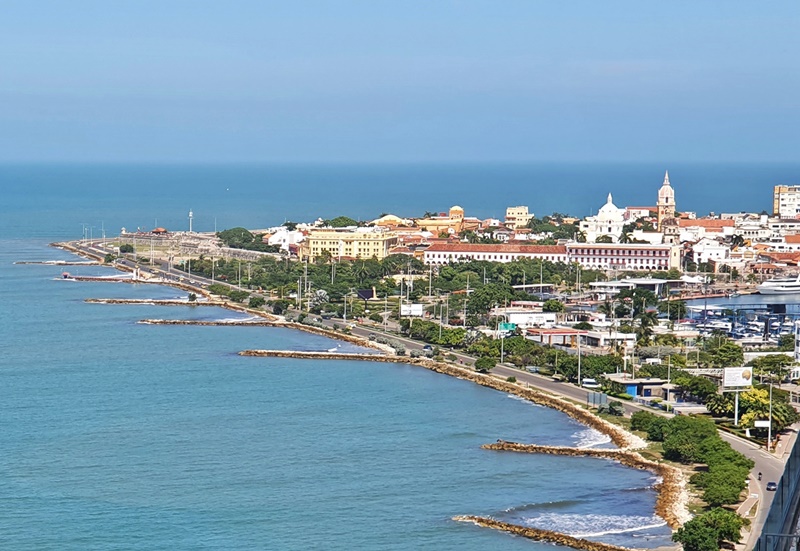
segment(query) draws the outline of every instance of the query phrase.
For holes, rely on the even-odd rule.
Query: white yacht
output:
[[[762,283],[756,287],[759,293],[764,295],[791,294],[800,293],[800,275],[793,277],[774,278]]]

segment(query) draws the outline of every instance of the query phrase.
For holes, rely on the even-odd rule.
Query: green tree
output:
[[[249,300],[249,307],[252,308],[258,308],[262,307],[265,303],[265,301],[264,297],[260,296],[252,296]]]
[[[664,314],[668,314],[669,320],[678,320],[686,317],[687,309],[685,301],[675,300],[670,300],[668,301],[660,301],[658,304],[658,312]]]
[[[742,366],[744,357],[742,347],[731,342],[725,342],[718,347],[711,355],[714,365],[720,367]]]
[[[240,290],[232,290],[228,295],[230,299],[236,302],[241,302],[245,300],[250,294],[248,291]]]
[[[330,220],[325,220],[325,225],[331,227],[338,228],[356,226],[358,225],[358,221],[346,216],[338,216]]]
[[[721,508],[715,508],[708,512],[698,515],[676,531],[672,538],[674,541],[682,544],[684,551],[717,551],[724,542],[737,543],[741,535],[741,529],[744,524],[744,520],[734,512]]]
[[[556,299],[547,299],[543,304],[541,309],[545,312],[564,312],[566,306],[562,302]]]
[[[235,227],[217,233],[217,237],[227,246],[233,248],[245,248],[245,246],[253,243],[256,237],[248,230],[242,227]]]
[[[487,373],[493,369],[497,362],[495,358],[487,356],[482,356],[476,360],[475,365],[476,371],[483,373]]]
[[[119,246],[119,251],[121,254],[128,253],[132,253],[136,252],[132,244],[123,244]]]

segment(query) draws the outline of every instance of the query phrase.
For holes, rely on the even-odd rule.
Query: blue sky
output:
[[[296,2],[172,0],[36,1],[3,2],[0,12],[0,161],[408,162],[465,161],[796,161],[800,143],[800,4],[795,1],[535,1],[300,1]]]

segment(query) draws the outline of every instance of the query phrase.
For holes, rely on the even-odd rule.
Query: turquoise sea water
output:
[[[12,263],[16,261],[68,259],[71,255],[46,246],[52,240],[81,236],[81,223],[94,223],[90,213],[102,213],[105,228],[127,225],[150,207],[164,213],[196,208],[180,185],[156,194],[154,181],[169,182],[170,168],[142,184],[155,194],[111,193],[120,179],[136,186],[136,177],[104,167],[108,186],[85,185],[68,171],[59,187],[57,172],[47,172],[47,184],[26,173],[0,205],[0,549],[463,549],[541,549],[543,545],[449,520],[456,514],[479,514],[635,547],[664,545],[670,532],[654,514],[653,476],[605,460],[499,453],[479,449],[481,444],[501,439],[551,444],[604,445],[603,437],[561,414],[482,387],[409,366],[340,361],[310,361],[240,357],[235,353],[244,348],[328,349],[335,344],[327,338],[274,328],[137,325],[140,318],[219,319],[239,316],[216,308],[85,304],[88,297],[171,298],[182,292],[158,286],[66,281],[59,277],[63,267]],[[263,206],[254,201],[218,202],[248,225],[263,218],[267,226],[280,210],[315,213],[290,191],[266,190]],[[109,268],[77,265],[69,270],[80,275],[111,275]],[[344,212],[350,203],[330,204],[330,213]],[[236,171],[225,178],[235,187]],[[22,193],[26,177],[30,193]]]

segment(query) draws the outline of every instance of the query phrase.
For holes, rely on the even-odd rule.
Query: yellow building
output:
[[[458,206],[452,206],[449,211],[448,216],[437,216],[426,218],[415,219],[414,221],[417,227],[430,232],[437,236],[441,233],[454,234],[458,234],[464,229],[471,229],[464,227],[464,209]]]
[[[505,223],[506,227],[513,230],[514,229],[525,227],[533,217],[533,213],[529,213],[527,206],[516,206],[506,208]]]
[[[329,256],[335,258],[357,258],[366,259],[375,257],[378,261],[388,256],[390,249],[398,244],[398,233],[370,228],[347,229],[325,228],[311,230],[304,243],[303,250],[303,255],[314,261],[319,258]]]

